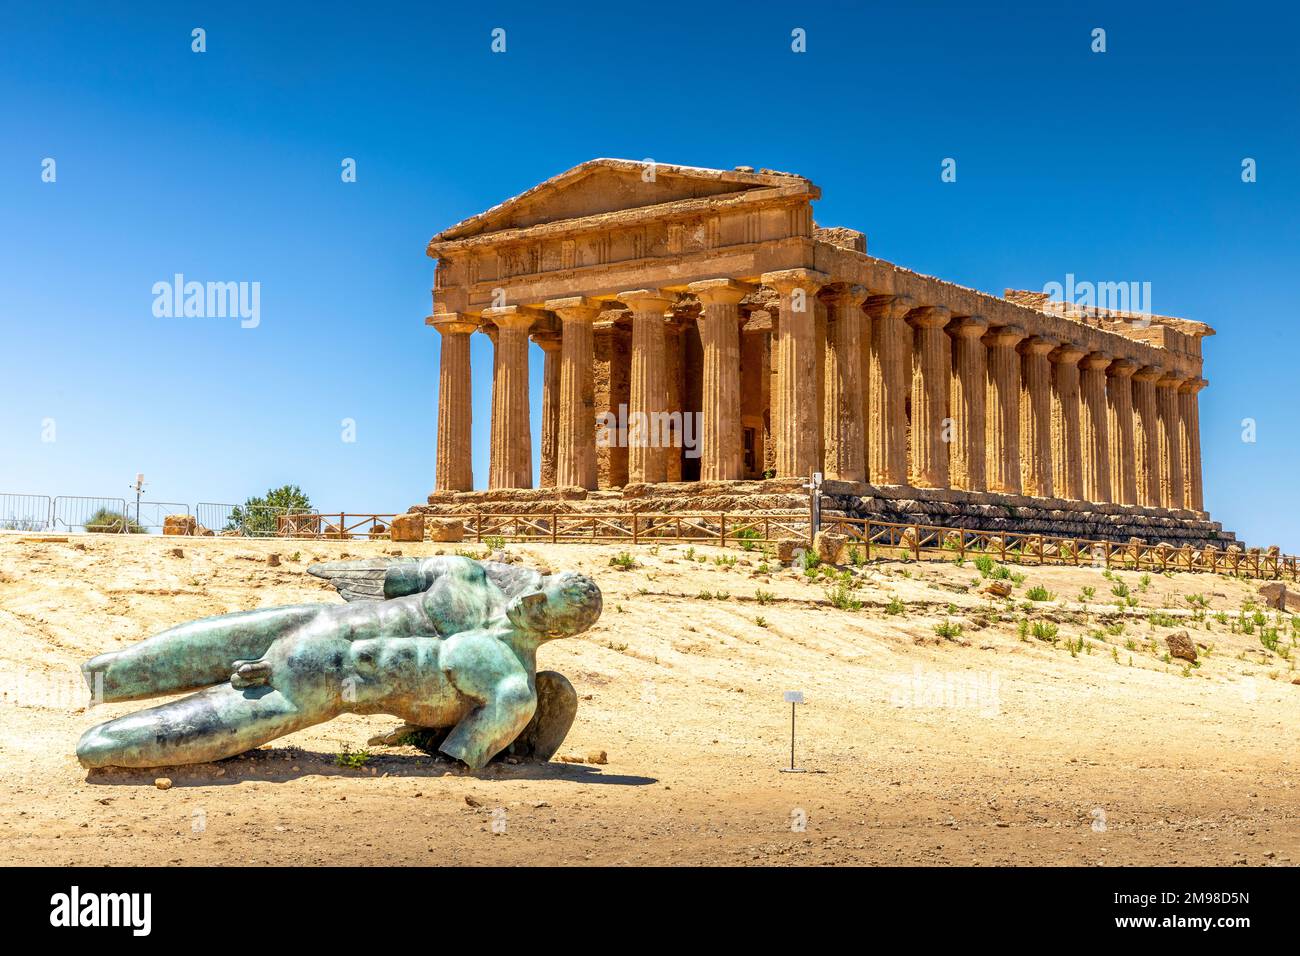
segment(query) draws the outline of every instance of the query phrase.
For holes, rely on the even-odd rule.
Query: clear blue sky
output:
[[[1296,40],[1300,15],[1268,4],[837,4],[647,4],[545,4],[8,4],[0,45],[0,492],[117,495],[143,470],[156,500],[234,502],[283,482],[299,482],[321,508],[393,512],[423,499],[433,483],[438,340],[424,324],[433,269],[423,250],[433,233],[590,157],[611,156],[718,167],[748,165],[800,172],[823,187],[816,220],[865,230],[873,255],[995,294],[1065,278],[1151,281],[1154,311],[1207,321],[1219,334],[1206,342],[1208,388],[1202,395],[1207,503],[1214,517],[1252,541],[1300,552],[1298,366],[1300,343],[1292,286],[1300,272]],[[246,330],[233,319],[155,318],[151,286],[179,272],[192,279],[261,282],[261,326]],[[490,344],[476,341],[476,481],[485,483]],[[1258,160],[1258,183],[1241,183],[1242,158]],[[340,182],[342,158],[357,159],[358,182]],[[207,29],[207,53],[191,53],[192,28]],[[1107,53],[1090,52],[1092,28],[1107,30]],[[957,183],[940,182],[943,158],[957,159]],[[490,52],[492,28],[506,29],[507,53]],[[807,54],[790,52],[794,27],[807,30]],[[57,160],[57,183],[41,183],[43,158]],[[1242,442],[1242,418],[1257,420],[1257,442]],[[356,442],[341,441],[342,419],[356,420]],[[41,441],[44,420],[54,419],[56,441]]]

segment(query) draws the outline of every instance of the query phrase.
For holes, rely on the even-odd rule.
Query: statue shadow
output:
[[[226,786],[249,782],[285,783],[312,776],[356,778],[360,779],[461,777],[476,780],[552,780],[587,785],[645,786],[657,783],[657,778],[608,772],[600,766],[552,761],[545,762],[522,760],[516,763],[496,760],[477,772],[455,761],[420,754],[392,753],[374,754],[360,767],[341,765],[334,754],[291,748],[281,750],[258,751],[216,762],[190,765],[138,769],[109,767],[90,770],[86,776],[86,783],[97,786],[155,786],[160,777],[169,779],[173,788]]]

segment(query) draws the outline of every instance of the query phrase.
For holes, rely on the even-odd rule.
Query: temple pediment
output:
[[[756,173],[746,168],[722,170],[616,159],[596,159],[578,165],[482,213],[458,223],[435,236],[431,243],[449,242],[500,232],[689,200],[717,198],[759,190],[788,187],[817,194],[816,187],[801,176],[764,170]]]

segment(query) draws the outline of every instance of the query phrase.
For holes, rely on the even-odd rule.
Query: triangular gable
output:
[[[810,185],[806,179],[795,175],[770,171],[720,170],[655,163],[652,177],[647,174],[649,163],[615,159],[594,159],[573,168],[490,209],[450,227],[433,238],[434,242],[462,239],[481,234],[678,201],[743,192],[749,190],[794,185]]]

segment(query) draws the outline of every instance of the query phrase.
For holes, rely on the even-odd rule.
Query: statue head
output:
[[[602,609],[602,597],[599,588],[591,578],[577,572],[564,572],[557,575],[549,575],[543,580],[541,589],[516,597],[508,607],[506,613],[513,624],[543,640],[573,636],[591,627],[599,617]]]

